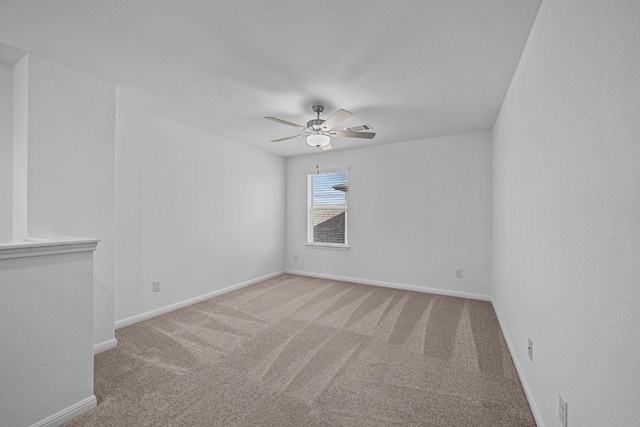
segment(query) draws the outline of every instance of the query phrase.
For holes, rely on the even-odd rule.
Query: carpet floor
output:
[[[536,426],[491,305],[487,302],[286,274],[116,331],[119,347],[95,356],[95,390],[99,406],[68,423],[67,426],[336,426]]]

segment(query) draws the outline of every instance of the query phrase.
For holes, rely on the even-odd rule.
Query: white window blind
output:
[[[307,239],[308,243],[339,245],[348,245],[348,211],[348,168],[308,174],[308,220]]]

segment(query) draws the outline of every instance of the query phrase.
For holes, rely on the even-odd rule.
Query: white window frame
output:
[[[347,250],[350,248],[349,241],[349,235],[348,231],[349,225],[349,189],[345,194],[345,243],[335,243],[313,242],[313,228],[312,224],[313,218],[313,191],[312,176],[317,175],[318,171],[313,171],[307,173],[307,218],[306,222],[307,232],[306,246],[310,248],[342,250]],[[350,177],[350,171],[348,167],[335,167],[320,170],[320,174],[325,173],[343,171],[347,171],[347,184],[349,183]]]

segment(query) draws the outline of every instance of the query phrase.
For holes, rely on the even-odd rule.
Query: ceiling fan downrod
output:
[[[318,131],[321,129],[322,125],[325,121],[325,120],[320,119],[320,115],[324,110],[324,106],[320,105],[314,105],[312,110],[316,113],[317,117],[316,119],[311,120],[307,122],[307,128],[313,131]]]

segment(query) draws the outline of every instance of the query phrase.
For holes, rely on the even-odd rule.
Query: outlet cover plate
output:
[[[563,427],[567,427],[568,411],[568,406],[562,395],[559,394],[559,419]]]
[[[159,281],[153,281],[153,292],[157,292],[161,291],[161,282]]]

